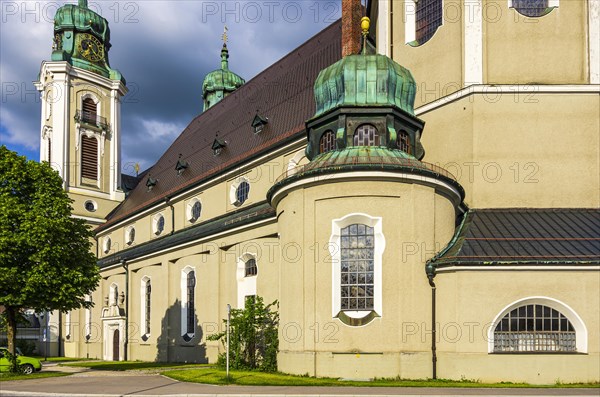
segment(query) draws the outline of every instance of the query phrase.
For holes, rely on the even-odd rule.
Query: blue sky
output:
[[[201,87],[204,76],[209,72],[220,67],[221,36],[225,24],[228,28],[230,59],[230,69],[248,80],[337,19],[341,14],[341,0],[251,1],[187,1],[183,0],[171,1],[97,1],[89,0],[89,7],[107,19],[110,25],[112,47],[109,53],[111,67],[118,69],[126,78],[130,92],[122,101],[122,166],[131,168],[138,161],[143,169],[151,166],[193,118],[202,111]],[[53,18],[56,11],[63,4],[78,1],[11,1],[1,0],[0,5],[0,79],[1,87],[0,110],[0,143],[34,160],[39,160],[40,120],[40,99],[32,83],[37,78],[42,60],[50,60],[53,32]],[[133,173],[129,168],[123,171]]]

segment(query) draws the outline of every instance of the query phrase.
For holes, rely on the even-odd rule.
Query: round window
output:
[[[85,209],[90,212],[95,212],[97,208],[97,205],[94,201],[90,200],[89,200],[84,203],[84,205]]]
[[[164,230],[165,223],[164,216],[160,215],[156,218],[155,223],[155,233],[156,235],[160,235]]]
[[[199,219],[201,215],[201,211],[202,207],[200,201],[195,200],[197,201],[194,201],[190,208],[189,219],[190,222],[194,222],[198,220]]]

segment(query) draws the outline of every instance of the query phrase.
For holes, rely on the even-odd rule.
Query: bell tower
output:
[[[47,161],[57,170],[63,179],[64,187],[74,201],[74,216],[83,218],[93,225],[101,224],[105,217],[125,196],[121,189],[120,140],[120,109],[121,99],[127,92],[125,79],[118,71],[110,67],[108,55],[110,48],[110,31],[107,20],[89,8],[86,0],[79,0],[77,5],[67,4],[58,9],[54,19],[54,33],[51,60],[42,62],[38,81],[34,83],[40,93],[42,102],[40,161]]]

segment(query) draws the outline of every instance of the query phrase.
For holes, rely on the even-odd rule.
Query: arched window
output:
[[[358,127],[355,131],[353,137],[353,146],[380,146],[380,138],[375,127],[370,124],[363,124]]]
[[[150,328],[151,320],[151,292],[152,294],[151,279],[145,275],[142,279],[141,286],[142,315],[141,321],[142,327],[142,338],[145,338],[146,341],[149,334],[150,336],[151,326]]]
[[[374,310],[374,228],[363,224],[353,224],[341,229],[341,310]]]
[[[83,99],[82,104],[82,121],[89,124],[96,125],[97,121],[97,105],[93,99],[88,97],[88,98]]]
[[[249,258],[245,263],[245,277],[257,276],[257,268],[256,259],[252,258]]]
[[[186,266],[181,273],[181,323],[180,321],[182,339],[187,342],[191,341],[195,333],[195,288],[196,284],[195,271],[191,266]]]
[[[546,14],[549,6],[549,0],[512,0],[512,6],[516,11],[525,16],[530,17],[540,17]]]
[[[325,153],[335,149],[336,148],[335,135],[332,130],[328,130],[321,136],[319,146],[319,153]]]
[[[94,137],[89,137],[85,135],[81,135],[81,174],[82,178],[84,178],[96,181],[98,180],[98,140]]]
[[[555,309],[541,304],[526,304],[510,310],[497,324],[494,331],[494,352],[576,352],[576,334],[575,329],[567,317]]]
[[[409,154],[411,154],[411,145],[410,138],[407,132],[405,131],[399,131],[397,138],[397,144],[399,149]]]
[[[195,286],[196,282],[195,277],[195,271],[190,271],[187,275],[187,300],[186,323],[186,333],[189,335],[193,335],[195,331],[195,325],[194,316],[195,308],[194,310],[195,292]]]
[[[439,26],[441,26],[443,22],[443,13],[442,0],[420,0],[416,2],[416,9],[415,22],[416,28],[415,37],[418,44],[423,44],[429,40],[434,34]]]

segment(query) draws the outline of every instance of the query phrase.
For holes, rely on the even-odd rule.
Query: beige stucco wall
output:
[[[597,94],[535,93],[521,95],[494,92],[471,95],[419,116],[426,122],[422,140],[426,153],[424,160],[441,166],[454,174],[466,191],[466,201],[472,208],[533,207],[543,208],[554,207],[583,207],[596,208],[600,206],[600,122],[598,116],[600,98]]]
[[[580,84],[589,83],[588,73],[587,44],[586,40],[588,20],[587,10],[589,1],[560,1],[559,6],[543,17],[535,18],[524,17],[514,9],[508,8],[506,0],[493,0],[484,2],[484,24],[483,29],[484,51],[484,82],[491,84]]]
[[[439,273],[435,280],[437,286],[438,304],[437,316],[439,333],[438,354],[438,373],[441,378],[459,379],[463,377],[489,382],[496,382],[508,380],[542,384],[551,384],[557,382],[597,382],[600,377],[600,340],[597,332],[600,327],[600,277],[597,270],[587,271],[555,271],[544,269],[536,271],[460,271],[448,273]],[[502,310],[515,302],[530,297],[545,297],[559,301],[572,309],[581,319],[588,332],[576,335],[587,339],[587,351],[576,354],[489,354],[488,333],[495,318],[502,314]],[[422,338],[420,328],[411,338]],[[570,316],[565,310],[562,314]]]
[[[386,181],[350,180],[336,182],[324,177],[328,183],[292,190],[277,205],[280,240],[283,248],[280,269],[281,285],[285,287],[280,296],[281,314],[279,368],[283,372],[338,377],[427,377],[430,373],[429,345],[416,340],[403,340],[402,333],[406,322],[428,323],[431,291],[424,270],[424,260],[433,255],[436,247],[443,247],[451,237],[454,229],[454,207],[447,199],[435,193],[434,188],[415,184]],[[353,213],[362,213],[372,217],[381,217],[385,246],[382,259],[382,314],[364,326],[348,326],[332,316],[332,267],[329,243],[332,231],[332,221]]]

